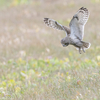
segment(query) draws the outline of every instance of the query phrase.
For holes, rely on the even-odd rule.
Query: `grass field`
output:
[[[0,0],[0,68],[0,100],[100,100],[100,27],[99,29],[100,21],[100,0],[76,0],[78,1],[72,0],[43,0]],[[79,54],[75,47],[70,46],[63,48],[60,42],[63,37],[65,37],[65,33],[61,31],[55,30],[45,26],[43,22],[43,17],[48,17],[56,20],[60,23],[64,25],[68,26],[69,23],[72,17],[81,6],[87,7],[90,12],[90,16],[88,21],[85,27],[84,41],[90,42],[91,46],[85,53]]]

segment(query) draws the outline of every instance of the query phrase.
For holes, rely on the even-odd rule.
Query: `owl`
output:
[[[81,55],[81,51],[83,51],[85,54],[85,50],[89,48],[91,44],[87,42],[82,41],[82,40],[84,36],[84,27],[89,17],[89,13],[87,8],[81,7],[72,18],[69,24],[69,27],[64,26],[60,24],[56,21],[52,19],[48,18],[44,18],[44,23],[48,26],[56,29],[65,31],[66,35],[66,37],[61,40],[61,43],[63,47],[65,47],[69,45],[71,45],[75,46],[78,50]]]

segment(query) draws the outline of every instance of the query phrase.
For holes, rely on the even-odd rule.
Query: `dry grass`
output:
[[[6,95],[1,93],[0,96],[6,100],[10,99],[15,100],[53,100],[100,100],[100,84],[99,86],[100,78],[100,72],[99,68],[100,64],[100,27],[99,29],[100,21],[100,2],[95,0],[76,0],[78,1],[73,0],[69,1],[70,0],[59,0],[55,1],[51,0],[35,0],[28,3],[19,5],[15,2],[9,3],[8,7],[5,7],[0,10],[0,59],[2,68],[0,70],[0,89],[5,88],[4,92],[7,93]],[[91,43],[91,48],[84,53],[80,55],[76,49],[72,46],[65,47],[64,49],[60,43],[60,40],[65,37],[65,33],[61,31],[55,30],[45,26],[43,22],[43,17],[48,17],[56,20],[62,24],[68,26],[69,21],[76,12],[81,6],[87,7],[90,12],[90,17],[85,27],[85,33],[84,40]],[[37,59],[41,59],[52,58],[52,59],[47,61],[51,62],[48,64],[43,59],[43,66],[40,60],[34,60],[30,61],[32,58]],[[10,90],[7,84],[11,84],[10,83],[14,85],[16,83],[15,87]],[[20,60],[23,62],[20,58],[24,59],[25,63],[20,65]],[[34,67],[30,63],[34,64],[41,63]],[[16,91],[22,89],[17,95]],[[66,58],[68,58],[68,62],[64,60]],[[56,59],[52,60],[56,57],[58,62],[56,62]],[[28,79],[24,78],[28,75]],[[5,83],[2,85],[3,81]],[[14,94],[10,93],[14,92]],[[13,1],[19,1],[15,0]],[[10,60],[10,65],[9,63]],[[67,74],[68,71],[68,76]],[[66,63],[67,62],[67,66]]]

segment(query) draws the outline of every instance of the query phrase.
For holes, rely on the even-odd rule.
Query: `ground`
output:
[[[100,98],[100,53],[100,27],[99,29],[100,21],[100,0],[78,0],[77,1],[73,0],[47,0],[36,0],[32,1],[24,0],[21,3],[20,0],[6,1],[7,0],[2,1],[2,0],[0,11],[0,67],[1,65],[0,72],[0,96],[1,100],[59,100],[99,100]],[[60,23],[64,25],[68,26],[69,23],[72,17],[81,6],[87,7],[90,12],[90,16],[88,21],[85,27],[84,41],[91,43],[91,47],[85,53],[79,54],[79,53],[74,46],[63,47],[60,42],[61,40],[66,34],[62,31],[55,30],[46,26],[43,21],[43,18],[48,17],[56,20]]]

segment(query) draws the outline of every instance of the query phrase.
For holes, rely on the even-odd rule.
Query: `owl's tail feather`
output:
[[[90,48],[91,44],[86,42],[82,41],[84,48],[86,49]]]

